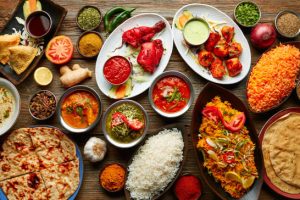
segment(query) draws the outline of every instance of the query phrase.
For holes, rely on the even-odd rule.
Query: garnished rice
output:
[[[251,73],[248,84],[247,91],[247,95],[249,104],[252,109],[258,112],[264,111],[269,109],[277,105],[292,91],[295,86],[295,84],[300,67],[300,53],[299,49],[291,45],[281,45],[265,53],[264,53],[258,62],[254,67]]]
[[[129,174],[126,183],[126,187],[130,192],[131,198],[136,199],[152,199],[152,197],[158,194],[166,188],[169,183],[173,180],[179,168],[181,162],[183,158],[183,152],[184,144],[183,139],[181,133],[182,132],[175,128],[173,129],[166,129],[160,132],[156,135],[150,137],[143,146],[139,149],[137,154],[135,155],[131,164],[128,168]]]

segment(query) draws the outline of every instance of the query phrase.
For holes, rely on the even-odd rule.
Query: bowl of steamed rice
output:
[[[185,156],[187,152],[186,143],[186,135],[184,132],[184,126],[179,125],[170,125],[160,129],[160,130],[153,132],[137,151],[129,163],[125,186],[125,195],[126,199],[136,199],[140,200],[145,199],[158,199],[166,192],[170,189],[180,173],[183,165]]]

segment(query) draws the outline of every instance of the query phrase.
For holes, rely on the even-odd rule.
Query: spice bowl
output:
[[[256,25],[257,25],[261,18],[261,11],[258,5],[255,3],[251,1],[243,1],[239,3],[235,6],[234,13],[233,13],[235,21],[242,27],[246,28],[250,28],[255,26]],[[258,17],[257,21],[248,25],[242,22],[241,23],[241,19],[239,19],[239,14],[236,12],[242,12],[238,10],[241,8],[239,7],[246,5],[246,4],[251,5],[252,5],[255,10],[256,7],[256,12],[257,10],[259,16]],[[253,15],[254,14],[251,14],[251,18]],[[246,17],[248,16],[243,16]]]
[[[275,27],[280,36],[291,39],[297,37],[300,33],[300,19],[296,12],[289,10],[284,10],[282,11],[281,11],[276,15],[274,25],[275,23]],[[296,29],[294,30],[298,29],[298,32],[293,30],[294,34],[289,34],[289,35],[283,32],[284,31],[288,31],[287,28],[288,27],[282,27],[281,28],[282,24],[287,25],[292,25],[290,24],[297,26],[292,28]],[[287,14],[291,14],[288,17],[291,19],[294,15],[294,20],[295,18],[297,22],[293,23],[286,21],[287,19]]]
[[[94,6],[88,5],[83,7],[82,7],[77,14],[76,19],[77,26],[82,30],[85,31],[89,31],[97,29],[100,25],[102,20],[102,14],[100,10],[96,7]],[[96,17],[92,15],[98,15],[95,13],[97,13],[100,15]],[[93,10],[91,14],[91,9],[95,10],[94,11]],[[83,20],[86,19],[86,21]],[[82,12],[87,12],[85,13]],[[98,21],[95,21],[96,20]]]
[[[77,41],[76,47],[78,52],[82,57],[87,58],[93,58],[97,57],[104,43],[104,39],[102,35],[98,32],[94,31],[86,31],[80,35]],[[97,35],[100,40],[101,44],[99,49],[98,50],[97,48],[95,53],[94,51],[92,55],[88,55],[84,54],[84,52],[79,49],[81,49],[81,46],[79,46],[84,44],[80,44],[81,39],[83,39],[85,35],[86,37],[89,34],[93,34]],[[85,46],[83,48],[91,50],[92,49],[92,45],[95,45],[95,41],[90,41],[92,42],[86,42]],[[93,39],[92,37],[91,39]]]
[[[106,163],[101,169],[99,173],[99,183],[102,188],[106,191],[112,193],[116,193],[122,191],[124,188],[126,180],[125,180],[127,176],[127,171],[126,167],[122,164],[117,162],[108,162],[110,163]],[[107,176],[109,174],[110,170],[113,172],[112,176],[110,176],[111,179],[109,185],[116,185],[114,178],[120,178],[121,180],[120,186],[118,188],[114,189],[108,188],[105,183],[107,180],[105,182],[104,178],[105,174],[104,174],[105,172]],[[112,170],[120,170],[121,173],[117,173],[114,171]],[[116,175],[120,176],[122,177],[113,177]]]
[[[182,175],[178,177],[174,184],[173,189],[174,193],[178,200],[179,199],[185,199],[191,196],[193,196],[193,199],[200,199],[200,198],[202,194],[203,186],[201,180],[196,176],[190,173],[183,173]],[[193,187],[195,188],[190,188]]]
[[[47,90],[40,90],[30,97],[29,104],[29,112],[33,118],[39,121],[43,121],[48,119],[52,117],[54,114],[56,110],[57,105],[57,101],[56,97],[51,91]]]

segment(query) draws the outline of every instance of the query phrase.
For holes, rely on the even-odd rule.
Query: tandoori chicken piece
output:
[[[200,64],[204,67],[210,67],[211,63],[214,61],[214,57],[212,53],[208,51],[207,51],[204,49],[202,49],[198,54],[198,60]]]
[[[138,27],[125,31],[122,35],[122,39],[123,43],[126,43],[130,45],[135,48],[139,47],[142,43],[151,41],[151,40],[155,34],[161,31],[165,28],[166,24],[162,21],[158,21],[153,27],[149,27],[143,26]]]
[[[141,47],[141,50],[137,58],[137,61],[140,66],[146,71],[152,73],[154,72],[159,64],[163,54],[163,50],[164,52],[162,41],[159,39],[157,39],[150,42],[143,43]]]
[[[221,36],[218,32],[211,32],[208,39],[205,43],[204,45],[206,50],[212,52],[215,46],[218,42],[220,40]]]
[[[218,58],[214,58],[216,59],[212,62],[210,69],[210,71],[213,77],[217,79],[222,79],[226,72],[225,67],[223,65],[223,61]]]
[[[238,75],[242,70],[242,65],[239,60],[239,58],[232,58],[230,59],[225,61],[226,66],[228,71],[229,76],[233,77]]]
[[[231,44],[230,42],[228,49],[229,53],[229,57],[231,58],[235,57],[239,57],[242,52],[242,47],[240,43],[236,42],[232,42]]]
[[[228,26],[223,26],[221,30],[221,32],[227,43],[231,42],[233,38],[234,34],[234,27]]]
[[[214,48],[213,52],[215,55],[216,56],[220,58],[222,58],[227,57],[229,52],[228,49],[228,43],[223,39],[221,39]]]

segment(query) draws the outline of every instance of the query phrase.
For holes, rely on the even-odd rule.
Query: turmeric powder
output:
[[[96,56],[99,52],[102,46],[103,42],[100,36],[95,33],[87,33],[80,38],[78,47],[81,54],[87,57],[92,57]]]
[[[103,188],[109,191],[114,192],[121,190],[124,186],[125,182],[125,176],[126,172],[124,168],[118,164],[111,164],[107,166],[106,166],[100,175],[100,183]]]

